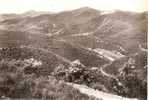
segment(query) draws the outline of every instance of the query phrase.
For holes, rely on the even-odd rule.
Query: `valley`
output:
[[[73,100],[146,100],[147,90],[146,91],[147,80],[147,30],[146,28],[148,12],[139,13],[122,11],[115,11],[107,13],[86,7],[74,10],[57,13],[41,12],[29,12],[22,14],[10,14],[0,15],[0,99],[7,98],[35,98],[49,100],[51,97],[54,100],[69,100],[71,96]]]

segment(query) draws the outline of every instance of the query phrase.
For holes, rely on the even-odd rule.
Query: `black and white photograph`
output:
[[[148,68],[147,59],[148,51],[147,47],[148,45],[147,41],[148,27],[148,0],[0,0],[0,100],[147,100],[147,66]]]

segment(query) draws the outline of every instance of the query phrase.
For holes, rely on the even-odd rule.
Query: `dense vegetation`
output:
[[[45,96],[45,98],[53,98],[59,100],[59,98],[63,92],[65,96],[62,98],[67,98],[66,92],[70,92],[72,94],[68,94],[74,96],[73,98],[76,98],[74,92],[77,90],[69,90],[70,86],[68,88],[64,82],[59,84],[58,82],[64,81],[69,82],[73,82],[79,84],[83,84],[95,89],[110,93],[112,93],[123,96],[134,98],[140,98],[141,100],[145,100],[146,98],[146,87],[147,83],[144,78],[140,78],[145,76],[139,76],[141,75],[145,75],[146,73],[146,69],[143,73],[141,69],[141,74],[138,73],[133,67],[132,69],[133,66],[139,69],[139,66],[135,65],[135,62],[131,61],[132,58],[126,58],[130,60],[125,60],[123,61],[127,61],[121,65],[123,66],[120,65],[120,70],[117,74],[116,72],[116,77],[108,77],[104,75],[103,74],[100,70],[99,67],[87,67],[81,63],[82,62],[76,60],[76,61],[70,63],[59,60],[55,55],[50,53],[44,52],[38,49],[35,49],[27,47],[23,47],[17,48],[18,47],[15,47],[11,48],[2,48],[0,51],[0,89],[1,87],[0,96],[3,96],[15,98],[32,98],[30,97],[37,98],[41,98]],[[58,91],[62,91],[62,93],[57,93]],[[108,66],[113,66],[114,62],[112,64]],[[60,90],[63,86],[64,90]],[[57,86],[52,86],[57,83]],[[52,87],[53,91],[51,93],[51,89]],[[44,94],[43,90],[47,92]],[[57,81],[56,79],[60,80],[62,81]],[[60,89],[58,90],[53,90],[55,89]],[[137,55],[135,58],[136,59]],[[117,65],[119,64],[114,64]],[[52,78],[50,77],[53,76]],[[43,89],[46,88],[45,90]],[[67,89],[66,91],[65,88]],[[55,95],[50,95],[53,94]]]
[[[62,65],[60,65],[56,68],[55,69],[53,74],[56,78],[70,82],[72,82],[80,84],[84,84],[95,89],[97,89],[106,92],[112,93],[123,96],[133,98],[138,98],[141,100],[146,100],[147,90],[145,87],[147,86],[146,76],[147,74],[146,68],[145,68],[138,70],[137,67],[140,67],[135,65],[135,64],[136,63],[131,61],[132,58],[128,58],[128,62],[124,62],[124,64],[121,68],[121,65],[119,71],[114,77],[110,77],[103,74],[99,68],[95,67],[90,68],[86,67],[82,64],[78,63],[75,63],[69,66],[68,68]],[[112,74],[109,75],[112,76]]]
[[[2,49],[6,52],[4,53],[0,53],[2,54],[4,58],[0,60],[0,97],[1,99],[8,98],[32,98],[48,100],[70,100],[68,99],[75,100],[97,100],[93,97],[89,97],[85,95],[80,93],[78,90],[74,89],[71,87],[66,85],[63,81],[59,81],[54,78],[55,77],[50,76],[50,70],[47,70],[47,67],[42,65],[42,64],[46,65],[40,61],[35,59],[36,58],[30,58],[24,57],[15,59],[15,57],[11,59],[12,55],[9,55],[10,52],[8,52],[10,49],[7,48],[7,51],[6,49]],[[12,50],[12,48],[11,51],[15,50],[19,50],[18,48],[16,49],[16,48]],[[17,53],[18,55],[20,51],[16,51]],[[15,53],[12,54],[14,54],[13,57],[15,54]],[[28,52],[30,51],[25,51]]]

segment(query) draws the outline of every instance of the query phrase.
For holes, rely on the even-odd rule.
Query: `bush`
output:
[[[23,59],[18,60],[14,59],[4,59],[0,61],[0,99],[3,99],[7,97],[10,98],[19,98],[17,99],[24,98],[28,98],[28,99],[32,98],[48,100],[50,99],[51,100],[97,100],[93,97],[90,97],[84,94],[82,94],[77,90],[71,87],[66,85],[64,82],[56,80],[54,77],[48,76],[50,75],[45,76],[41,74],[39,75],[34,71],[27,73],[26,72],[26,67],[28,71],[29,70],[32,70],[33,68],[37,70],[40,68],[40,64],[35,66],[34,67],[32,63],[37,60],[31,60],[31,62],[30,63],[30,59]]]

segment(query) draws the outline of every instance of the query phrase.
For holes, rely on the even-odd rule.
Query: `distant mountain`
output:
[[[140,48],[139,49],[139,44],[145,47],[146,47],[147,42],[146,41],[146,36],[147,30],[146,32],[147,16],[147,12],[139,13],[120,11],[113,11],[109,13],[102,12],[91,8],[85,7],[79,9],[57,13],[43,12],[30,11],[22,14],[7,14],[1,15],[4,19],[0,21],[0,29],[3,30],[0,34],[7,32],[8,30],[10,34],[14,34],[19,33],[18,35],[23,34],[27,34],[24,36],[28,37],[26,41],[37,41],[41,43],[43,47],[55,47],[53,38],[57,38],[57,41],[60,37],[61,38],[66,40],[68,45],[71,41],[76,47],[78,43],[80,45],[87,49],[88,48],[100,48],[113,51],[118,51],[124,54],[137,52]],[[36,45],[36,43],[30,42],[30,45]],[[2,41],[2,44],[5,40],[0,37]],[[9,37],[9,40],[11,40],[11,37]],[[50,40],[50,43],[46,43],[49,42]]]
[[[17,18],[19,15],[11,13],[12,14],[1,14],[0,17],[0,21],[3,21],[9,19]]]
[[[145,45],[146,43],[146,36],[147,12],[141,13],[128,12],[120,11],[114,11],[110,13],[104,13],[91,8],[85,7],[79,9],[57,13],[43,12],[38,12],[32,11],[24,13],[19,15],[15,14],[11,14],[1,15],[4,19],[0,21],[0,27],[2,30],[23,31],[27,33],[39,34],[43,34],[43,35],[47,34],[50,36],[57,34],[61,36],[62,35],[67,36],[67,37],[72,34],[76,34],[89,33],[88,36],[93,38],[95,37],[100,38],[104,41],[108,42],[112,44],[117,44],[119,45],[128,51],[135,52],[138,47],[137,42]],[[85,37],[87,36],[82,36]]]

